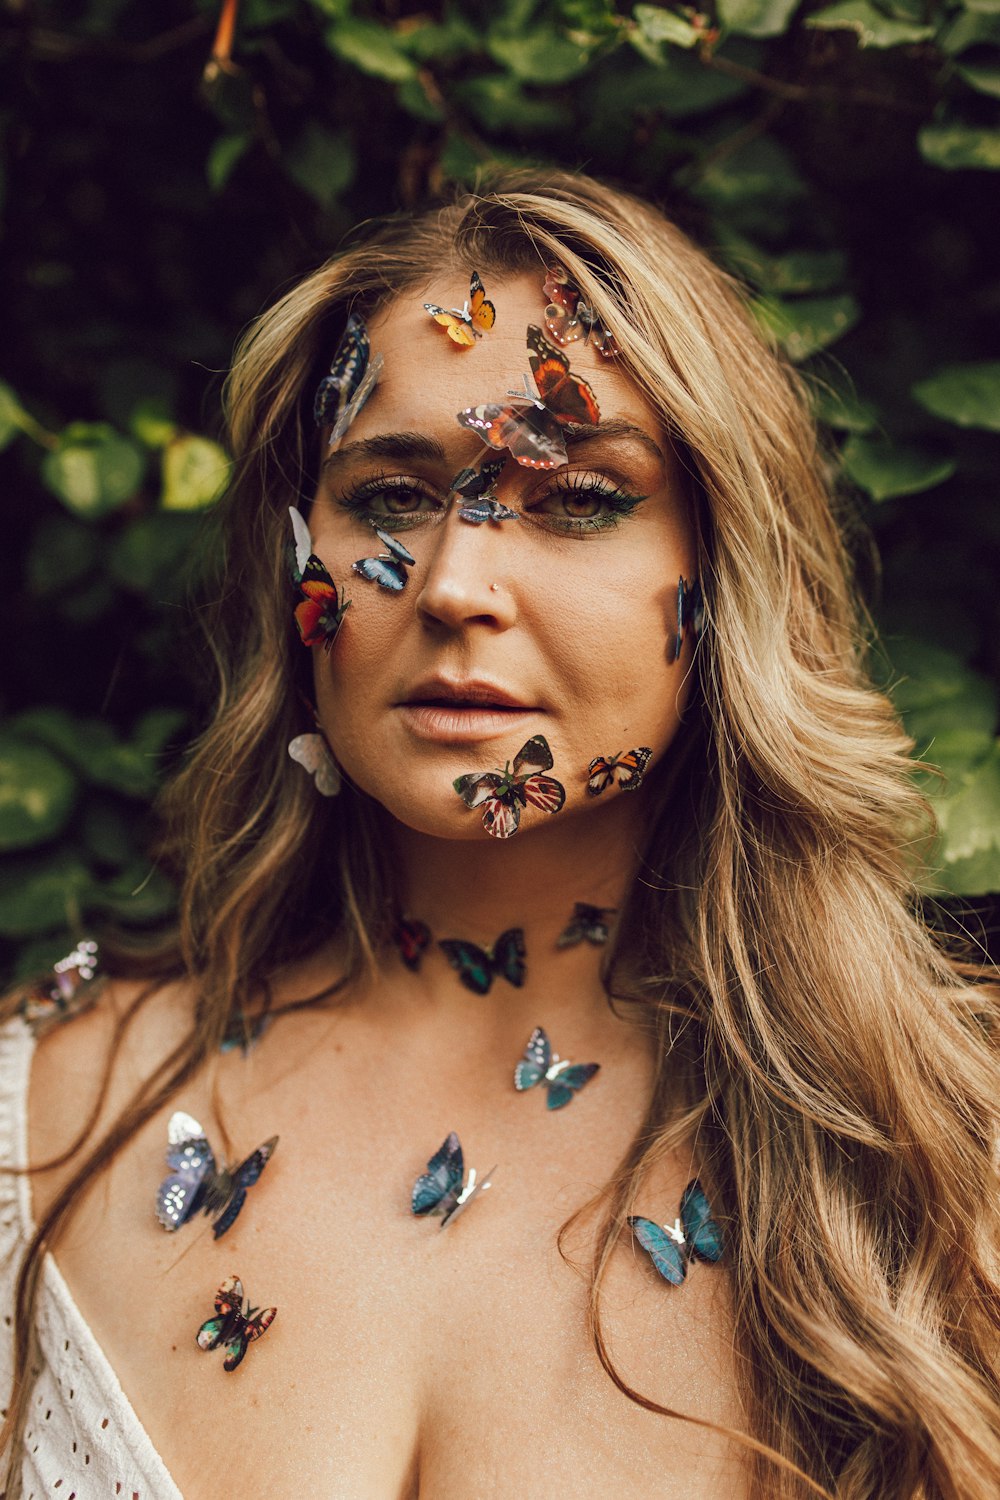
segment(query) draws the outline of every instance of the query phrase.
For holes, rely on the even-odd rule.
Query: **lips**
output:
[[[456,681],[434,678],[419,684],[400,701],[406,705],[459,710],[463,708],[524,712],[536,707],[499,685],[481,680]]]

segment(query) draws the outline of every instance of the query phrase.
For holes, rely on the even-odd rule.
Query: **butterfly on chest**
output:
[[[213,1235],[217,1240],[234,1224],[242,1209],[249,1189],[259,1178],[278,1143],[278,1136],[271,1137],[234,1169],[218,1165],[202,1126],[184,1111],[175,1111],[168,1124],[168,1149],[166,1158],[170,1173],[160,1184],[156,1197],[156,1216],[164,1229],[174,1232],[190,1221],[198,1211],[217,1216],[213,1224]]]
[[[244,1302],[244,1291],[240,1277],[232,1276],[222,1282],[214,1298],[215,1315],[202,1324],[196,1336],[198,1347],[207,1352],[221,1346],[227,1349],[223,1364],[224,1371],[233,1372],[242,1361],[250,1344],[260,1338],[268,1329],[276,1316],[277,1308],[256,1309]]]

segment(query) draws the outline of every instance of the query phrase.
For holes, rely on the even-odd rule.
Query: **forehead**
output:
[[[542,289],[544,269],[540,263],[538,273],[484,277],[486,296],[496,306],[495,326],[468,349],[454,343],[423,307],[425,301],[460,310],[468,297],[471,272],[449,271],[396,295],[368,321],[372,352],[384,354],[385,365],[377,387],[352,428],[352,438],[363,438],[401,425],[411,429],[423,415],[439,430],[452,422],[459,436],[462,432],[454,418],[460,409],[502,399],[508,391],[522,392],[524,375],[531,372],[526,342],[529,324],[542,329],[546,297]],[[581,339],[564,347],[572,374],[585,379],[596,395],[602,418],[621,418],[641,427],[662,446],[662,427],[642,392],[615,360],[605,360],[592,344]]]

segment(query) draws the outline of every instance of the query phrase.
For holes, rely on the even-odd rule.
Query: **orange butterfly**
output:
[[[446,328],[449,338],[462,347],[472,347],[477,338],[494,326],[496,315],[495,305],[486,299],[484,287],[478,273],[474,271],[471,276],[469,297],[462,309],[446,309],[435,304],[425,302],[424,307],[438,324]]]
[[[460,424],[479,433],[485,443],[496,449],[507,448],[519,464],[532,468],[549,469],[568,462],[563,427],[574,423],[596,425],[600,419],[600,410],[594,393],[587,382],[571,374],[567,356],[551,346],[538,327],[529,326],[527,333],[528,354],[539,397],[532,396],[527,378],[524,393],[508,393],[514,400],[509,403],[489,403],[463,410],[456,416]]]
[[[641,784],[648,764],[653,752],[650,747],[638,747],[611,757],[597,757],[591,761],[588,770],[588,793],[593,796],[599,795],[615,782],[624,791],[637,790]]]

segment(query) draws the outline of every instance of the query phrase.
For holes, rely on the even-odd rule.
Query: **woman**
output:
[[[169,855],[184,881],[178,939],[139,974],[134,960],[71,1025],[48,1026],[33,1058],[27,1020],[53,1010],[38,993],[5,1030],[9,1160],[36,1164],[11,1187],[10,1261],[37,1221],[18,1300],[10,1492],[166,1495],[309,1495],[438,1500],[510,1494],[994,1497],[1000,1477],[996,1392],[995,996],[940,952],[913,913],[913,841],[923,822],[898,722],[870,683],[822,461],[796,380],[762,344],[731,285],[654,210],[582,177],[512,175],[440,212],[384,224],[287,295],[244,340],[229,387],[235,479],[224,509],[227,570],[212,629],[221,682],[214,720],[165,798]],[[207,1169],[202,1125],[218,1162],[242,1163],[235,1182]],[[27,1146],[17,1121],[30,1063]]]

